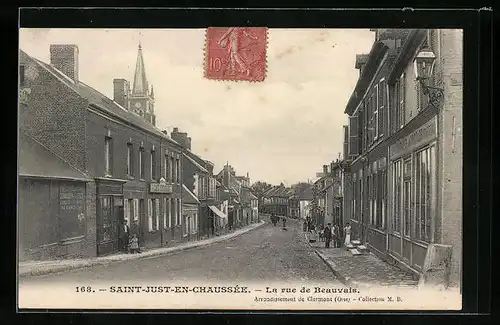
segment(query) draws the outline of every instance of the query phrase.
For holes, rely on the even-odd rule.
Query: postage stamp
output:
[[[206,34],[205,65],[205,77],[209,79],[230,80],[242,80],[259,82],[265,80],[266,70],[267,27],[251,27],[247,28],[241,27],[208,27]]]

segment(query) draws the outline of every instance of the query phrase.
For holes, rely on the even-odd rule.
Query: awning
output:
[[[227,219],[228,217],[227,215],[223,213],[223,212],[216,207],[214,206],[209,206],[210,209],[218,216],[223,219]]]

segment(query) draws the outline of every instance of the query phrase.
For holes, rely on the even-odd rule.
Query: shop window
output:
[[[158,230],[159,226],[158,218],[159,216],[159,201],[156,199],[149,199],[148,202],[148,229],[150,232]]]
[[[105,137],[104,147],[105,167],[105,176],[111,176],[112,174],[113,160],[113,145],[112,138],[108,136]]]
[[[404,177],[403,186],[403,206],[404,228],[404,232],[403,232],[405,236],[411,236],[412,214],[412,194],[411,171],[411,158],[405,159],[403,167],[403,179]]]
[[[167,220],[167,198],[163,198],[163,227],[164,229],[167,228],[168,225]]]
[[[402,162],[403,161],[399,160],[394,162],[393,167],[393,180],[394,196],[393,221],[393,231],[398,233],[401,232],[401,210],[402,204],[401,206],[402,198]]]
[[[177,223],[180,224],[181,224],[181,214],[182,208],[181,201],[180,199],[176,199],[177,203]]]
[[[133,219],[134,221],[138,221],[139,219],[139,200],[137,199],[133,199]]]
[[[128,225],[130,226],[130,224],[131,220],[135,220],[134,213],[134,200],[132,199],[128,199],[126,202],[124,209],[125,208],[124,218]]]
[[[432,146],[420,151],[415,154],[415,238],[429,243],[431,239],[431,219],[434,211],[432,204],[434,177],[435,168],[434,163],[434,146]]]
[[[155,199],[154,202],[154,215],[155,227],[156,225],[155,230],[159,230],[160,228],[159,224],[160,216],[160,201],[159,199]]]
[[[85,185],[77,183],[61,182],[59,186],[59,224],[61,235],[61,239],[65,239],[77,237],[85,235],[86,226],[85,223]]]

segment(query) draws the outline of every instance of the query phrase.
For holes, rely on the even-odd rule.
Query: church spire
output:
[[[148,95],[148,86],[145,69],[141,43],[139,42],[138,48],[138,52],[134,77],[133,87],[132,91],[132,95],[139,96],[143,95],[144,96]]]

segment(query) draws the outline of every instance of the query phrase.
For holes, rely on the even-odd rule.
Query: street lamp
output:
[[[420,84],[424,93],[424,94],[428,96],[429,102],[433,107],[438,108],[443,99],[443,94],[444,90],[441,88],[430,86],[428,80],[432,76],[434,68],[436,56],[430,49],[424,49],[419,52],[414,61],[414,70],[416,77],[416,79]]]

